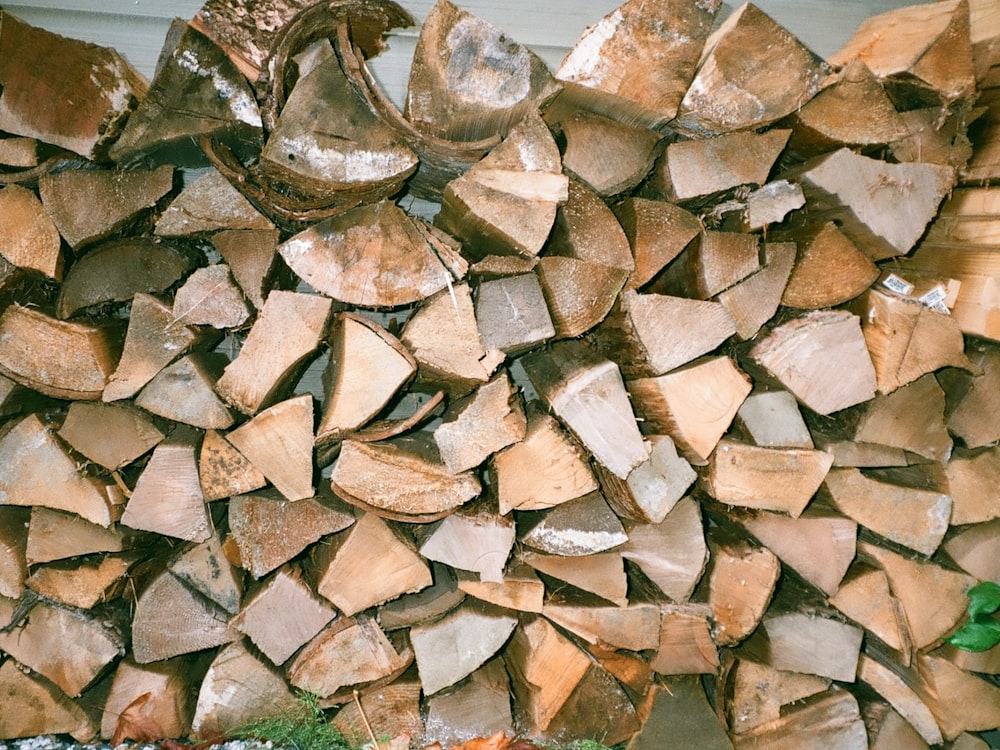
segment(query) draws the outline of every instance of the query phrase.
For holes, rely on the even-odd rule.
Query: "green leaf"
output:
[[[968,609],[970,618],[975,619],[982,615],[990,614],[1000,609],[1000,585],[992,581],[987,581],[976,585],[968,590],[969,605]]]
[[[963,626],[947,639],[947,642],[960,649],[972,652],[979,652],[989,650],[1000,643],[1000,622],[988,616],[983,616],[968,621]]]

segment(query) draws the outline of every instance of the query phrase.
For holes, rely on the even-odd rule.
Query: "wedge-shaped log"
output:
[[[62,321],[37,310],[15,304],[6,308],[0,318],[0,333],[5,343],[0,355],[0,373],[23,386],[55,398],[91,400],[99,399],[117,364],[121,349],[119,337],[112,327]]]
[[[0,718],[0,733],[9,738],[32,737],[50,733],[65,733],[82,743],[93,738],[98,728],[88,714],[55,685],[43,677],[27,673],[19,668],[14,659],[7,659],[0,667],[0,691],[6,698],[4,711]]]
[[[711,609],[713,640],[720,646],[732,646],[742,641],[757,627],[774,593],[781,571],[781,565],[777,556],[766,547],[753,546],[745,540],[724,532],[717,528],[708,530],[709,561],[705,579],[708,589],[708,603]]]
[[[750,732],[734,736],[733,746],[735,750],[749,750],[755,747],[766,747],[778,750],[792,750],[805,747],[837,747],[846,750],[867,750],[868,738],[857,700],[852,693],[835,686],[830,690],[797,704],[778,719],[767,723]]]
[[[727,719],[731,730],[734,734],[744,734],[770,722],[776,721],[796,703],[811,696],[822,693],[830,687],[831,680],[817,676],[785,671],[744,658],[738,658],[726,665],[725,676],[727,682],[726,689],[732,691],[732,698],[726,708]]]
[[[625,377],[651,377],[664,374],[710,352],[736,332],[736,322],[725,306],[718,302],[655,294],[641,294],[633,290],[627,290],[621,295],[619,304],[591,335],[600,350],[619,363]]]
[[[243,580],[242,573],[234,568],[225,555],[221,539],[218,533],[213,533],[208,540],[190,547],[179,554],[168,565],[169,570],[182,581],[232,615],[238,613],[243,593]]]
[[[73,560],[39,567],[24,580],[27,588],[52,602],[83,610],[91,610],[103,602],[109,601],[120,595],[127,576],[135,562],[135,556],[113,556],[109,555],[94,559]]]
[[[907,254],[924,232],[942,200],[955,184],[954,168],[936,165],[911,163],[894,164],[857,154],[846,147],[808,161],[787,178],[800,182],[811,211],[819,212],[825,221],[837,220],[843,233],[867,255],[875,261]]]
[[[585,108],[625,122],[637,122],[651,128],[662,126],[674,117],[681,100],[691,81],[704,43],[721,4],[717,2],[698,4],[661,0],[653,4],[630,0],[612,11],[586,30],[563,60],[555,76],[565,88],[560,96],[579,103]]]
[[[504,651],[504,659],[510,675],[515,699],[526,709],[529,733],[581,738],[600,736],[607,742],[621,741],[633,734],[639,726],[634,706],[616,680],[589,656],[578,648],[543,618],[536,618],[525,622],[517,629]],[[607,710],[594,711],[595,701]]]
[[[546,553],[570,557],[577,557],[606,551],[629,541],[624,529],[618,518],[600,493],[594,492],[577,499],[569,501],[549,510],[522,513],[517,517],[519,541],[532,548]]]
[[[495,454],[490,461],[490,468],[499,503],[499,511],[503,516],[513,510],[532,511],[553,507],[598,489],[598,485],[587,459],[580,447],[562,427],[556,419],[548,414],[534,401],[527,406],[526,434],[522,440]]]
[[[730,288],[760,269],[760,257],[759,236],[750,234],[710,230],[701,232],[697,242],[693,242],[650,285],[649,290],[657,293],[706,300]]]
[[[652,169],[661,137],[660,133],[638,124],[620,121],[579,109],[556,123],[566,143],[563,155],[563,164],[566,171],[585,183],[598,195],[606,199],[629,191],[640,183]],[[559,109],[547,113],[547,118],[554,119]]]
[[[240,564],[255,578],[259,578],[282,565],[323,537],[341,531],[354,523],[354,517],[348,508],[326,496],[290,502],[273,489],[261,492],[233,497],[229,503],[229,526]]]
[[[272,223],[258,211],[248,199],[241,193],[216,169],[208,168],[202,174],[191,181],[168,205],[155,224],[155,235],[165,237],[184,237],[197,236],[207,232],[254,231],[267,233],[275,231]],[[263,300],[258,296],[250,298],[255,306],[259,307]],[[224,260],[234,267],[238,266],[223,252]],[[244,239],[254,236],[244,234]]]
[[[124,499],[117,489],[79,471],[77,463],[38,415],[29,414],[8,428],[0,438],[0,494],[3,498],[3,504],[13,506],[36,506],[73,513],[85,520],[108,529],[120,516]]]
[[[764,263],[760,270],[735,285],[719,293],[716,298],[729,311],[736,323],[736,334],[739,339],[746,340],[753,338],[774,315],[778,308],[796,259],[796,247],[793,243],[781,242],[765,242],[763,246]]]
[[[217,263],[195,270],[175,293],[174,310],[175,318],[191,325],[205,325],[220,329],[238,328],[248,321],[251,311],[235,281],[228,266],[222,263]]]
[[[799,248],[798,257],[781,299],[783,305],[801,309],[817,309],[839,305],[860,295],[878,278],[879,269],[832,221],[820,226],[811,227],[806,231],[778,235],[783,239],[796,241]]]
[[[679,676],[663,679],[660,683],[653,685],[638,708],[640,715],[646,719],[639,730],[630,741],[633,750],[654,750],[662,746],[663,738],[669,736],[681,746],[697,746],[710,750],[732,750],[733,746],[723,726],[706,697],[702,682],[698,676]]]
[[[328,698],[347,688],[357,687],[402,673],[412,659],[412,654],[401,654],[392,644],[373,619],[365,615],[338,617],[306,645],[287,667],[288,681],[295,687],[313,693],[322,698]]]
[[[352,440],[344,441],[330,477],[333,491],[346,501],[389,518],[417,522],[437,520],[480,494],[482,487],[476,475],[471,470],[453,474],[441,461],[434,446],[426,438],[413,441],[401,440],[376,443],[364,443]]]
[[[132,541],[127,531],[114,524],[106,528],[86,520],[79,515],[34,505],[31,510],[25,554],[25,561],[30,565],[100,552],[111,553],[120,552],[129,547]]]
[[[459,589],[455,571],[448,566],[437,563],[431,563],[431,572],[433,583],[413,593],[402,595],[379,606],[377,614],[380,625],[386,631],[397,630],[436,620],[459,605],[465,599],[465,593]]]
[[[869,750],[886,750],[893,747],[911,746],[920,748],[929,747],[909,722],[888,703],[880,701],[872,701],[865,706],[864,719],[869,738]]]
[[[331,356],[329,365],[324,374],[326,397],[316,437],[318,444],[334,441],[358,429],[384,409],[396,393],[415,376],[418,363],[405,347],[391,334],[375,322],[358,314],[345,312],[335,317],[330,336]]]
[[[963,570],[981,580],[996,580],[1000,567],[1000,558],[997,554],[997,532],[1000,528],[1000,520],[996,519],[988,522],[974,525],[959,530],[944,543],[942,548],[953,561]],[[985,672],[988,670],[972,670]]]
[[[886,655],[866,653],[861,654],[858,671],[858,678],[877,693],[897,711],[928,745],[941,744],[944,739],[937,723],[928,706],[908,684],[903,675],[908,674],[904,666],[895,662]]]
[[[891,591],[888,578],[883,570],[859,561],[851,566],[836,592],[829,597],[829,602],[845,615],[877,637],[891,649],[900,653],[909,653],[911,645],[908,628],[902,607]]]
[[[236,357],[226,368],[216,384],[216,390],[226,401],[245,414],[252,415],[279,399],[285,383],[295,375],[302,364],[316,352],[326,334],[327,323],[332,307],[332,300],[324,296],[276,290],[271,293]]]
[[[279,254],[298,276],[316,290],[336,300],[364,307],[396,307],[420,301],[446,288],[453,278],[452,267],[441,260],[455,256],[455,247],[416,217],[411,217],[394,203],[383,201],[354,208],[313,225],[295,235],[279,246]]]
[[[793,395],[783,390],[755,390],[746,398],[737,415],[736,423],[752,444],[763,447],[812,449],[814,446],[812,438]]]
[[[129,723],[121,718],[124,714],[134,725],[124,730],[129,733],[151,731],[154,726],[165,735],[185,736],[190,732],[194,709],[192,694],[194,683],[189,673],[191,663],[183,659],[174,659],[151,665],[139,665],[127,658],[118,664],[111,679],[110,689],[101,714],[101,736],[106,738],[121,737],[119,727]],[[132,736],[125,738],[143,742],[142,737]]]
[[[619,369],[612,361],[605,359],[578,341],[558,342],[550,349],[528,355],[522,360],[528,377],[542,399],[567,426],[599,462],[616,476],[625,479],[633,469],[647,459],[649,451],[640,434]]]
[[[914,686],[915,690],[932,711],[945,739],[952,739],[965,732],[989,731],[1000,724],[1000,688],[991,682],[958,667],[936,653],[916,654],[915,668],[920,680]]]
[[[233,415],[213,388],[226,358],[202,352],[194,352],[181,358],[158,372],[135,397],[134,403],[152,414],[203,429],[220,430],[229,429],[235,422]]]
[[[454,689],[442,692],[430,697],[427,702],[427,725],[423,741],[434,741],[444,744],[455,744],[475,738],[490,737],[501,731],[505,736],[514,734],[514,724],[511,712],[510,681],[501,659],[497,658],[489,661],[470,675],[469,679]]]
[[[662,604],[662,610],[659,643],[650,664],[654,672],[665,675],[690,674],[717,674],[720,664],[718,650],[711,636],[709,622],[710,610],[705,604]]]
[[[130,406],[78,401],[70,405],[58,433],[59,437],[90,460],[112,471],[126,466],[156,446],[165,436],[149,418],[140,411]]]
[[[692,135],[709,136],[761,127],[788,115],[811,98],[820,88],[830,69],[826,64],[785,29],[751,3],[745,3],[708,37],[697,72],[681,103],[674,125]]]
[[[629,541],[621,547],[620,553],[630,564],[634,564],[651,583],[674,602],[685,602],[689,599],[704,571],[708,556],[699,504],[690,498],[684,498],[678,502],[660,523],[631,526],[628,530]],[[653,600],[663,599],[653,591]]]
[[[441,208],[435,219],[435,224],[463,242],[466,252],[477,258],[493,253],[535,257],[540,252],[553,226],[558,205],[568,199],[568,180],[563,174],[559,150],[550,132],[540,117],[533,114],[522,119],[496,148],[445,187]]]
[[[508,567],[499,583],[478,579],[470,575],[462,575],[457,582],[458,590],[482,601],[500,606],[507,609],[522,612],[541,613],[546,592],[545,585],[532,568],[515,558]]]
[[[497,350],[509,356],[514,356],[536,347],[554,337],[557,331],[539,277],[533,273],[522,273],[484,281],[478,286],[475,301],[475,315],[482,345],[489,350]]]
[[[630,196],[615,205],[615,212],[628,238],[635,262],[635,269],[626,285],[629,289],[638,289],[650,282],[666,265],[680,254],[685,248],[702,230],[701,222],[695,215],[669,202]]]
[[[861,628],[832,618],[804,612],[789,612],[765,615],[758,630],[745,642],[744,647],[763,662],[776,669],[815,675],[844,682],[855,681],[863,633]]]
[[[602,321],[611,309],[628,277],[628,272],[624,269],[582,259],[557,256],[546,256],[539,259],[535,268],[551,315],[556,338],[573,338],[582,335]]]
[[[831,310],[812,312],[777,327],[756,343],[750,352],[751,357],[762,366],[805,405],[814,411],[825,415],[870,399],[876,394],[876,375],[858,317],[848,312]]]
[[[730,505],[784,512],[793,517],[800,515],[821,485],[833,463],[833,456],[823,451],[793,448],[770,448],[751,445],[725,438],[718,444],[709,461],[708,468],[703,478],[707,492],[721,502]]]
[[[618,551],[603,552],[579,557],[572,557],[544,554],[525,549],[519,553],[518,560],[530,566],[540,573],[558,579],[582,591],[591,593],[619,606],[627,606],[628,582],[622,554]]]
[[[570,178],[568,186],[568,197],[566,202],[558,208],[556,219],[545,249],[545,257],[554,256],[579,259],[631,272],[635,269],[635,263],[625,231],[613,212],[596,193],[578,179]]]
[[[878,396],[866,405],[858,423],[854,437],[857,441],[899,448],[931,460],[946,460],[951,456],[953,443],[945,423],[945,394],[932,373],[920,377],[886,396]]]
[[[137,482],[120,521],[124,526],[198,543],[206,541],[212,533],[211,522],[201,489],[196,457],[196,444],[190,436],[180,436],[161,443],[157,446]]]
[[[61,243],[57,228],[39,200],[32,191],[19,185],[9,185],[0,191],[0,255],[16,267],[38,272],[56,281],[62,280],[65,261],[61,249]]]
[[[542,60],[528,48],[513,41],[498,28],[445,0],[438,0],[423,21],[410,69],[404,112],[404,116],[423,132],[452,141],[472,141],[507,134],[512,126],[558,90],[552,76]],[[497,63],[498,56],[505,61],[501,67]]]
[[[676,447],[667,435],[654,435],[647,438],[651,448],[649,458],[630,473],[627,479],[623,480],[601,467],[596,467],[603,494],[609,504],[620,517],[639,522],[659,524],[681,498],[698,476],[684,458],[678,455]]]
[[[336,616],[336,610],[327,602],[319,598],[304,580],[299,569],[287,564],[267,578],[258,588],[248,594],[247,599],[238,613],[231,621],[232,626],[246,635],[274,665],[282,665],[302,646],[320,632]],[[275,618],[274,613],[295,611],[295,618]]]
[[[207,502],[244,494],[263,488],[267,483],[266,477],[216,430],[207,430],[203,438],[198,459],[199,475],[203,496]]]
[[[968,448],[983,448],[1000,439],[1000,424],[989,416],[1000,411],[1000,349],[985,342],[969,343],[968,355],[976,370],[968,372],[951,371],[942,374],[940,381],[946,392],[947,412],[947,424],[949,431],[961,439]]]
[[[735,416],[752,387],[749,379],[729,357],[715,356],[700,359],[667,374],[652,378],[641,378],[628,381],[628,391],[635,405],[636,414],[643,419],[644,428],[651,433],[669,435],[685,458],[694,465],[705,464]]]
[[[490,512],[476,512],[474,508],[469,512],[458,511],[446,517],[420,545],[420,553],[424,558],[447,565],[455,569],[478,574],[480,580],[501,584],[504,580],[503,570],[513,548],[516,535],[513,519]]]
[[[385,685],[376,684],[359,691],[357,700],[352,700],[341,707],[334,716],[332,723],[350,743],[364,742],[366,737],[370,739],[369,729],[379,737],[424,737],[424,722],[421,709],[421,684],[418,678],[411,672]],[[397,739],[397,744],[402,745],[402,740]]]
[[[207,741],[211,738],[223,735],[264,715],[301,716],[302,707],[298,698],[289,687],[284,675],[265,663],[242,642],[237,640],[222,647],[215,656],[202,679],[192,721],[193,735]]]
[[[542,614],[554,623],[590,643],[605,648],[638,651],[656,650],[661,640],[661,612],[658,606],[646,603],[633,604],[626,607],[586,606],[558,603],[543,606]]]
[[[147,91],[146,81],[119,53],[110,48],[64,37],[43,29],[32,26],[6,12],[0,16],[0,43],[5,49],[4,59],[0,66],[0,131],[32,137],[70,150],[88,159],[106,158],[108,147],[119,135],[126,119]],[[41,98],[38,91],[49,92]]]
[[[262,135],[261,115],[249,84],[223,52],[202,33],[180,19],[176,19],[168,30],[157,70],[146,95],[127,122],[124,130],[109,152],[112,159],[119,163],[130,164],[143,160],[165,161],[180,152],[182,160],[192,161],[202,156],[193,146],[202,135],[217,138],[244,156],[259,151]]]

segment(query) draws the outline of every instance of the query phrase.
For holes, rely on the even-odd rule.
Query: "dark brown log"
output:
[[[635,263],[635,269],[627,283],[627,287],[637,289],[646,285],[671,261],[678,256],[693,239],[704,229],[698,218],[684,209],[668,202],[637,197],[627,197],[615,205],[615,211],[628,237]]]
[[[155,234],[163,237],[196,236],[207,232],[224,231],[254,230],[264,232],[273,229],[273,225],[217,170],[210,169],[189,184],[171,201],[156,223]]]
[[[41,203],[32,191],[18,185],[9,185],[0,191],[0,255],[16,267],[38,272],[57,281],[62,281],[64,263],[58,230]]]
[[[648,175],[656,158],[661,137],[657,132],[634,123],[625,123],[585,111],[578,111],[556,123],[566,142],[562,163],[566,170],[585,183],[601,197],[606,198],[624,193],[635,187]],[[556,113],[547,113],[548,118],[556,117]]]

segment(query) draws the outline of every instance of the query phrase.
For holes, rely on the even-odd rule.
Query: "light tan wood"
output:
[[[777,669],[814,675],[844,682],[851,682],[855,680],[863,633],[861,628],[835,619],[802,612],[766,614],[757,632],[749,638],[745,645],[748,651],[768,665]]]
[[[10,167],[30,168],[37,166],[40,160],[39,156],[42,151],[41,142],[34,138],[22,136],[6,136],[0,142],[0,163]]]
[[[89,610],[104,602],[111,601],[119,595],[127,584],[126,579],[135,561],[135,556],[105,556],[97,560],[86,560],[52,564],[37,568],[23,581],[27,587],[48,600],[84,610]]]
[[[579,259],[631,272],[635,269],[635,262],[626,233],[610,207],[592,190],[578,179],[570,178],[568,185],[567,201],[558,208],[555,222],[546,245],[545,255]]]
[[[878,278],[879,269],[832,221],[820,226],[811,227],[807,232],[781,235],[782,239],[794,239],[797,243],[799,251],[795,266],[782,296],[782,305],[803,309],[816,309],[835,306],[855,298],[863,292]]]
[[[862,655],[859,667],[859,678],[882,696],[917,732],[923,740],[929,744],[939,744],[944,740],[941,731],[928,707],[914,691],[908,686],[904,677],[896,672],[904,669],[900,666],[893,667],[893,662],[887,660],[886,663],[866,653]]]
[[[736,423],[754,445],[765,447],[779,447],[809,449],[814,447],[813,441],[794,396],[787,391],[781,390],[755,390],[747,397],[737,414]]]
[[[467,512],[459,511],[445,518],[419,546],[420,554],[426,559],[447,565],[452,568],[477,574],[483,582],[502,583],[504,579],[504,568],[514,544],[516,533],[513,520],[504,516],[474,508]]]
[[[628,270],[584,259],[558,256],[544,256],[539,259],[535,267],[551,316],[556,338],[574,338],[582,335],[596,326],[604,319],[613,306],[628,277]]]
[[[28,573],[28,564],[26,556],[30,513],[29,509],[5,507],[0,509],[0,596],[18,600],[25,591],[24,586]]]
[[[713,640],[720,646],[732,646],[744,640],[757,626],[771,600],[781,572],[781,564],[777,556],[766,547],[753,546],[747,541],[721,531],[717,528],[708,532],[709,563],[705,574],[708,591],[708,603],[711,608]]]
[[[698,241],[691,243],[664,271],[650,286],[649,290],[658,293],[707,300],[730,288],[760,269],[760,239],[757,235],[713,230],[705,230],[699,236]]]
[[[125,530],[114,524],[106,528],[86,520],[77,514],[59,511],[35,505],[31,510],[25,554],[26,562],[31,565],[98,552],[122,552],[131,542]]]
[[[399,630],[417,624],[434,621],[453,609],[465,599],[465,593],[459,587],[455,571],[446,566],[436,563],[431,563],[433,583],[411,594],[404,594],[379,606],[377,614],[380,626],[386,631]]]
[[[190,325],[206,325],[218,329],[239,328],[250,319],[250,309],[235,281],[227,264],[217,263],[194,271],[175,293],[174,308],[174,317]]]
[[[661,638],[661,615],[659,606],[644,603],[632,604],[627,607],[589,606],[575,606],[570,604],[554,603],[543,606],[542,614],[550,621],[588,642],[601,648],[640,651],[654,650],[659,647]]]
[[[968,354],[975,370],[967,373],[951,372],[940,380],[946,392],[948,429],[970,448],[986,447],[1000,438],[1000,425],[987,416],[993,412],[997,391],[993,383],[1000,383],[1000,352],[991,345],[981,341],[978,345],[968,347]]]
[[[80,742],[88,741],[96,734],[97,727],[92,718],[78,705],[67,697],[64,692],[43,677],[26,673],[20,669],[13,659],[7,659],[0,667],[0,689],[7,698],[6,709],[0,717],[0,732],[9,737],[30,737],[48,733],[67,733]]]
[[[140,411],[130,406],[85,402],[72,402],[58,431],[59,437],[90,460],[112,471],[122,468],[152,449],[163,439],[164,435],[153,422]]]
[[[502,660],[498,658],[489,661],[470,675],[468,680],[450,691],[444,691],[428,698],[427,705],[426,731],[423,741],[433,741],[445,744],[454,744],[482,737],[489,737],[502,730],[507,736],[514,733],[510,702],[510,682]]]
[[[152,742],[158,740],[154,733],[162,737],[187,735],[190,731],[194,710],[194,702],[192,694],[193,681],[187,671],[190,666],[184,659],[174,659],[151,665],[138,665],[130,659],[125,659],[115,667],[108,696],[102,709],[100,736],[105,739],[118,738],[120,742],[129,739],[139,742]],[[135,736],[144,733],[148,736]]]
[[[710,609],[703,604],[663,605],[659,644],[650,665],[654,672],[665,675],[690,674],[714,674],[718,672],[720,662],[717,648],[711,636],[709,623]]]
[[[943,549],[956,564],[964,571],[983,581],[991,580],[996,581],[1000,576],[1000,560],[997,556],[997,533],[1000,529],[1000,518],[961,529],[943,544]]]
[[[210,168],[187,185],[170,203],[156,222],[155,234],[163,237],[194,236],[209,232],[237,231],[241,230],[267,232],[273,229],[273,225],[217,170]],[[226,257],[226,262],[232,265],[232,261]],[[251,299],[256,306],[259,300]]]
[[[945,394],[932,373],[920,377],[886,396],[878,396],[867,404],[855,432],[855,440],[899,448],[931,460],[945,460],[951,456],[953,443],[945,424]]]
[[[632,121],[624,122],[583,110],[567,113],[553,124],[560,132],[566,144],[563,153],[563,165],[566,171],[586,184],[601,197],[606,199],[629,191],[640,183],[650,171],[656,158],[661,137],[658,133]],[[550,122],[561,114],[557,107],[545,114]]]
[[[190,547],[179,554],[168,565],[169,570],[180,580],[233,616],[239,611],[243,593],[243,579],[242,572],[237,570],[225,556],[221,539],[218,533],[213,533],[208,540]]]
[[[226,361],[223,357],[211,353],[193,352],[166,366],[155,375],[150,380],[134,398],[134,403],[151,414],[206,430],[226,430],[234,424],[235,419],[228,407],[215,391],[214,387]]]
[[[869,738],[870,750],[885,750],[892,747],[911,747],[915,750],[923,750],[930,747],[909,722],[887,703],[876,701],[869,703],[863,707],[863,716]]]
[[[694,482],[697,475],[688,462],[677,453],[677,449],[670,437],[666,435],[651,435],[646,438],[651,446],[649,458],[633,470],[625,481],[599,466],[597,472],[605,499],[619,516],[628,520],[655,524],[661,522]]]
[[[630,196],[615,204],[614,210],[628,238],[635,262],[635,269],[626,286],[631,289],[637,289],[647,284],[695,238],[703,229],[701,222],[695,215],[670,202]]]
[[[546,588],[533,569],[515,558],[508,567],[499,583],[478,579],[472,576],[462,575],[457,584],[459,590],[474,598],[512,610],[522,612],[542,613]]]
[[[551,554],[569,557],[578,557],[603,552],[616,547],[629,540],[619,519],[600,493],[594,492],[548,510],[519,514],[518,519],[518,538],[521,543],[535,550]]]
[[[829,596],[829,602],[848,617],[876,636],[892,650],[905,654],[909,653],[911,645],[905,615],[899,602],[892,594],[887,576],[884,571],[861,562],[856,562],[851,566],[836,592]]]
[[[814,750],[833,746],[847,750],[866,750],[868,746],[867,735],[856,698],[845,690],[835,687],[797,706],[781,718],[763,725],[754,731],[734,737],[734,749],[741,750],[763,746],[780,750],[791,750],[795,748]]]
[[[199,476],[203,497],[207,502],[244,494],[263,488],[267,482],[266,477],[216,430],[206,430],[200,449],[198,461]]]
[[[556,336],[556,328],[539,277],[532,272],[483,281],[478,287],[475,303],[475,315],[482,344],[487,350],[498,350],[509,356],[515,356],[538,346]]]
[[[61,252],[60,237],[57,228],[34,193],[26,188],[18,185],[10,185],[0,190],[0,235],[3,239],[0,243],[0,254],[15,266],[38,272],[57,281],[62,281],[65,260]]]
[[[779,179],[766,183],[748,194],[742,206],[738,200],[734,207],[737,211],[729,216],[729,222],[724,225],[750,232],[761,230],[767,231],[769,226],[781,222],[792,213],[806,205],[805,197],[799,185],[783,179]],[[719,204],[718,208],[723,209],[728,203]]]
[[[779,720],[783,712],[787,712],[795,703],[826,691],[830,686],[832,680],[815,675],[790,672],[744,658],[737,658],[726,674],[733,697],[727,709],[727,720],[732,732],[737,735],[751,732],[761,726]]]
[[[540,553],[525,549],[518,553],[518,560],[530,566],[540,573],[557,579],[583,591],[588,592],[619,606],[627,606],[628,583],[622,553],[617,551],[597,553],[581,557],[568,557]]]

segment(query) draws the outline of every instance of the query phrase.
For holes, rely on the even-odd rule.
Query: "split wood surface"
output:
[[[391,0],[275,1],[264,18],[245,0],[209,0],[192,21],[172,24],[154,80],[144,81],[116,51],[53,35],[0,11],[0,740],[45,734],[108,739],[216,738],[259,716],[297,710],[296,691],[312,692],[350,737],[388,736],[417,747],[503,733],[653,748],[857,748],[986,747],[980,733],[1000,727],[1000,650],[960,652],[945,641],[965,620],[970,586],[1000,579],[1000,21],[994,0],[951,0],[906,8],[868,20],[838,54],[823,61],[752,3],[721,19],[718,0],[629,0],[587,30],[556,72],[500,30],[441,0],[421,26],[406,102],[397,108],[366,66],[389,30],[414,21]]]

